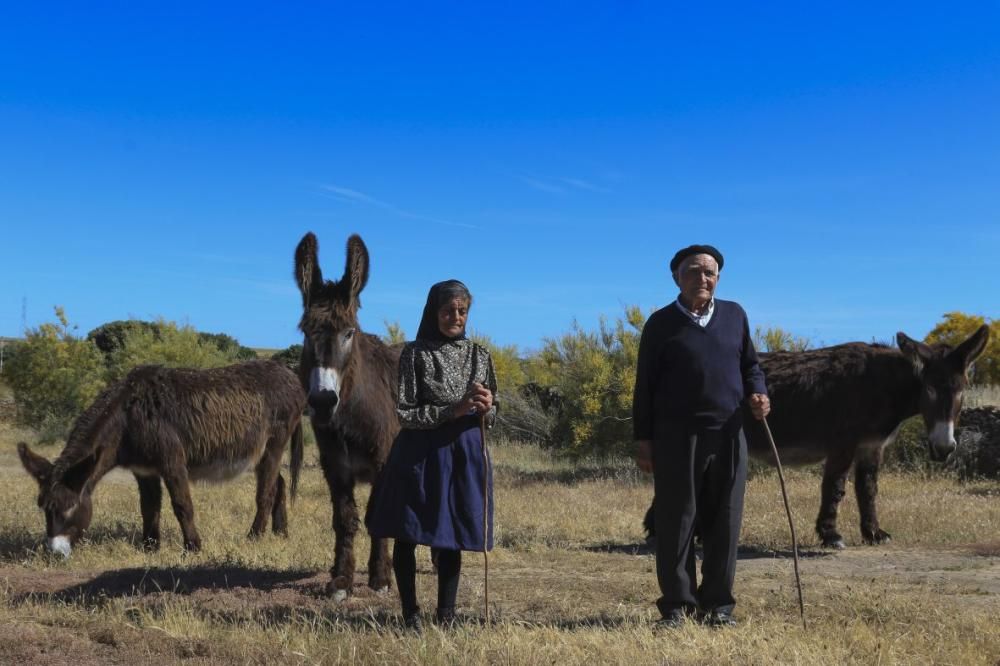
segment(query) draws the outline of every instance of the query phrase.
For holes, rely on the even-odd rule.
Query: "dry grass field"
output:
[[[652,494],[650,480],[639,477],[629,463],[573,466],[533,447],[496,445],[498,547],[489,559],[492,626],[483,626],[483,556],[467,553],[459,597],[461,622],[457,628],[443,632],[428,622],[421,637],[400,632],[395,595],[370,592],[359,575],[352,598],[338,606],[322,594],[332,559],[329,497],[310,446],[299,499],[291,511],[291,537],[246,541],[253,510],[253,480],[248,476],[228,485],[195,487],[196,518],[206,547],[200,554],[182,555],[177,524],[165,503],[163,549],[148,555],[136,550],[141,522],[133,479],[126,473],[115,471],[95,491],[95,519],[87,541],[66,561],[47,555],[40,546],[45,522],[35,503],[36,485],[21,469],[13,445],[33,434],[0,422],[0,663],[62,664],[123,663],[573,664],[733,663],[998,664],[1000,650],[1000,483],[960,483],[944,478],[886,475],[881,485],[881,520],[895,541],[879,548],[860,546],[853,495],[845,499],[841,524],[850,549],[837,554],[819,549],[811,528],[818,504],[819,478],[811,469],[787,473],[801,547],[808,631],[799,622],[786,521],[775,474],[759,475],[750,481],[737,582],[739,627],[717,631],[695,625],[654,634],[656,589],[653,556],[644,544],[640,521]],[[426,550],[420,550],[418,582],[425,612],[433,612],[434,579]],[[368,542],[360,537],[359,561],[363,570]],[[39,449],[53,458],[61,447]]]

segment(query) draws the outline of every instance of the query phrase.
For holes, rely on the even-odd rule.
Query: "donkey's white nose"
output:
[[[72,547],[69,539],[64,536],[58,536],[49,540],[48,545],[49,550],[53,553],[61,555],[65,558],[69,557],[72,551]]]

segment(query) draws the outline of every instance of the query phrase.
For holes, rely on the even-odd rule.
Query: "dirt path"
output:
[[[806,586],[821,578],[865,582],[883,580],[912,585],[931,586],[936,593],[963,595],[973,602],[993,606],[1000,614],[1000,548],[981,546],[975,549],[957,550],[927,550],[896,548],[854,548],[834,553],[823,551],[808,551],[800,554],[801,575]],[[794,581],[793,566],[790,553],[784,553],[779,557],[761,555],[741,559],[737,574],[743,579],[786,577],[790,581]]]

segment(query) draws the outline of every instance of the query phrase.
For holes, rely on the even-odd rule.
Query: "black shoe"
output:
[[[666,612],[661,619],[654,623],[654,631],[665,629],[676,629],[681,627],[687,621],[688,615],[683,608],[676,608]]]
[[[730,610],[719,609],[715,609],[706,614],[703,621],[705,625],[715,628],[735,627],[737,623]]]
[[[406,630],[418,634],[422,633],[422,623],[419,608],[412,611],[404,611],[403,616],[403,625]]]
[[[442,628],[451,629],[455,627],[457,623],[457,620],[454,607],[439,607],[435,614],[435,623]]]

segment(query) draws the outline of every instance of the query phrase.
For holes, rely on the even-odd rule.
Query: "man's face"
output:
[[[717,261],[709,254],[698,254],[686,258],[680,265],[674,275],[675,282],[680,289],[683,301],[697,307],[709,302],[713,297],[719,278],[719,271]]]

